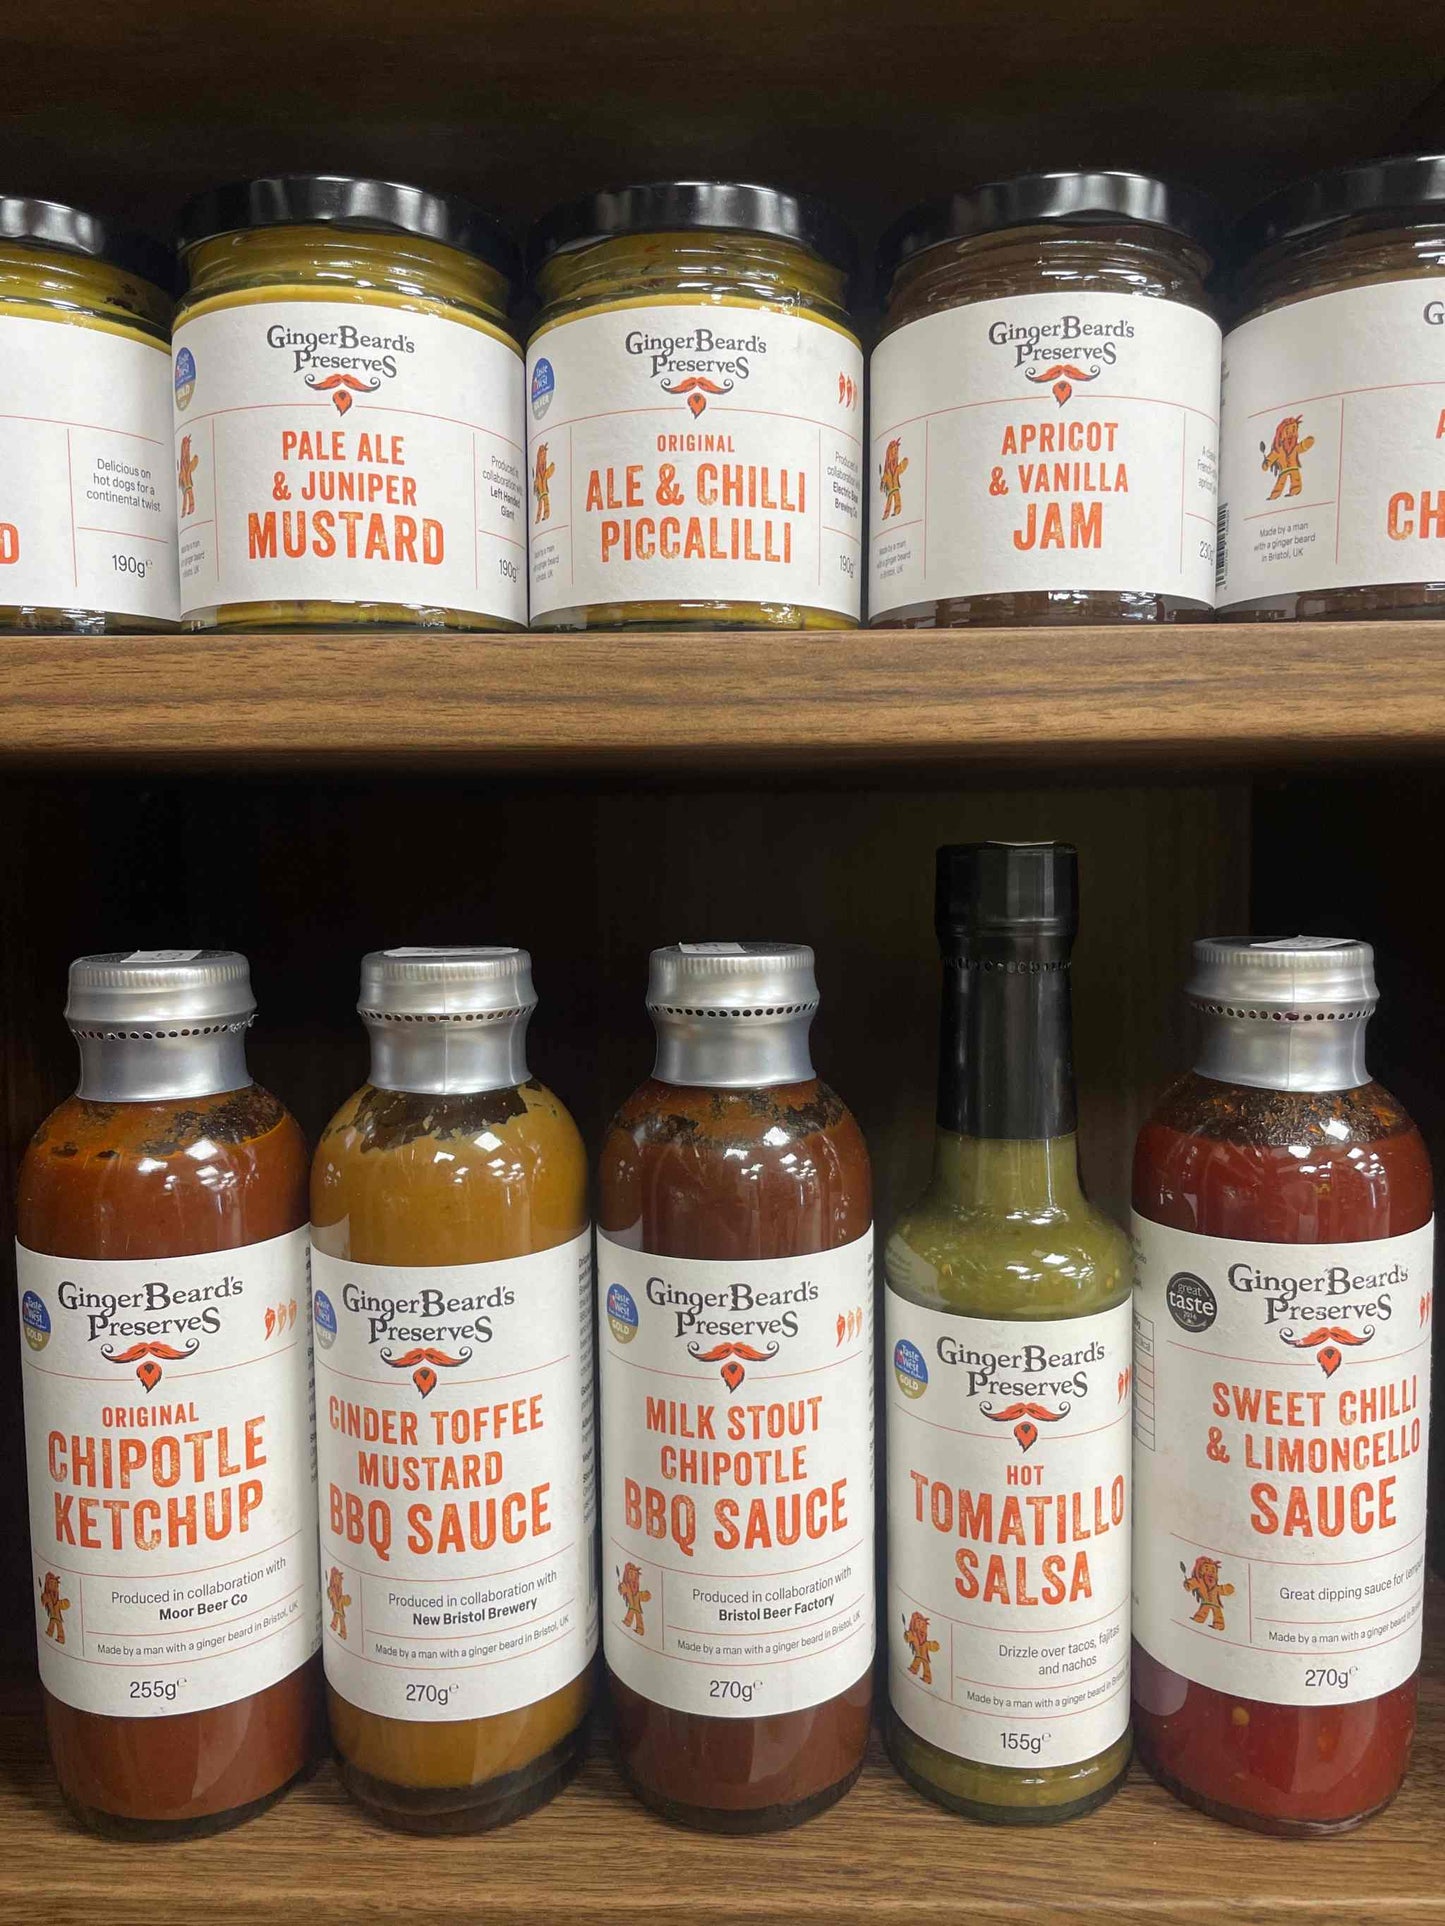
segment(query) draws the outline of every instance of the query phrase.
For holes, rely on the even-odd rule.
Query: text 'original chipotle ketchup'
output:
[[[1198,1068],[1168,1091],[1140,1136],[1133,1175],[1138,1277],[1136,1328],[1135,1720],[1138,1750],[1159,1779],[1190,1802],[1242,1825],[1295,1836],[1348,1828],[1386,1804],[1402,1783],[1413,1735],[1422,1617],[1431,1322],[1432,1194],[1429,1160],[1415,1125],[1365,1069],[1365,1027],[1377,1001],[1371,949],[1364,943],[1301,938],[1271,943],[1201,941],[1188,993],[1204,1017]]]
[[[678,946],[653,952],[648,1002],[659,1037],[655,1072],[613,1118],[601,1156],[598,1255],[601,1343],[604,1649],[612,1677],[619,1762],[634,1791],[670,1818],[715,1830],[746,1833],[794,1825],[838,1799],[857,1775],[868,1735],[874,1641],[871,1178],[867,1152],[853,1115],[812,1070],[807,1035],[819,1000],[809,948],[728,943]]]
[[[20,1170],[17,1247],[36,1624],[51,1750],[63,1793],[78,1817],[99,1830],[148,1839],[215,1831],[257,1813],[311,1762],[319,1729],[316,1507],[306,1234],[306,1151],[300,1129],[280,1103],[250,1081],[243,1042],[254,1008],[246,959],[230,951],[182,950],[87,956],[72,965],[67,1017],[81,1052],[80,1088],[37,1131]]]

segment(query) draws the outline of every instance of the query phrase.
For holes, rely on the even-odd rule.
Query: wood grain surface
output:
[[[1180,1806],[1135,1768],[1117,1799],[1082,1821],[1046,1832],[983,1828],[940,1810],[902,1785],[876,1746],[859,1784],[838,1806],[793,1833],[742,1841],[687,1833],[646,1814],[618,1787],[600,1737],[580,1778],[544,1811],[490,1836],[449,1840],[403,1838],[379,1828],[348,1805],[329,1767],[249,1827],[210,1841],[158,1848],[100,1842],[79,1833],[64,1814],[49,1774],[33,1703],[12,1693],[0,1725],[0,1917],[59,1926],[153,1926],[153,1922],[490,1922],[494,1926],[663,1926],[715,1922],[720,1926],[835,1926],[972,1922],[984,1926],[1096,1926],[1099,1920],[1181,1926],[1275,1926],[1286,1920],[1326,1926],[1445,1921],[1438,1851],[1445,1736],[1443,1600],[1435,1586],[1423,1676],[1421,1726],[1412,1773],[1395,1805],[1358,1832],[1326,1841],[1278,1841],[1231,1829]]]
[[[664,771],[922,766],[936,770],[1024,764],[1096,774],[1112,765],[1253,764],[1438,753],[1445,742],[1445,624],[1375,623],[920,632],[530,635],[506,637],[358,632],[105,638],[6,638],[0,648],[0,759],[14,767],[59,762],[128,768],[436,766]]]

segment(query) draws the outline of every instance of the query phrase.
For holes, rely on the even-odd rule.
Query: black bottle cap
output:
[[[1072,845],[1054,842],[1028,843],[985,842],[941,847],[937,850],[935,920],[939,940],[951,949],[970,948],[980,939],[1000,938],[1026,944],[1046,941],[1059,953],[1066,954],[1078,929],[1077,851]]]
[[[1364,220],[1379,227],[1392,217],[1401,225],[1431,221],[1438,223],[1445,208],[1445,155],[1407,155],[1390,157],[1340,168],[1288,185],[1246,212],[1235,231],[1235,249],[1242,259],[1282,243],[1309,238],[1336,227]]]
[[[142,234],[118,227],[108,218],[58,202],[20,195],[0,195],[0,239],[54,249],[103,261],[136,276],[168,294],[174,294],[176,277],[175,258],[170,249]]]
[[[856,265],[856,247],[850,231],[829,205],[814,198],[754,183],[701,180],[637,183],[593,193],[554,209],[535,224],[527,251],[532,272],[557,253],[624,235],[701,230],[748,233],[798,244],[850,275]]]

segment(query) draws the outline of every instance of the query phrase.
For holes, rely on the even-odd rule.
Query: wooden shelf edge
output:
[[[1432,755],[1445,751],[1445,624],[1374,623],[1013,630],[472,635],[363,631],[89,638],[58,636],[0,638],[0,767],[338,767],[484,765],[497,769],[647,770],[998,764],[1271,764]]]

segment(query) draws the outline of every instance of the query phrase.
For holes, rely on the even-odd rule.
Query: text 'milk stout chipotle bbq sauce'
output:
[[[1240,318],[1225,340],[1218,606],[1238,619],[1445,615],[1445,419],[1440,382],[1445,352],[1445,155],[1387,159],[1322,175],[1282,190],[1245,217],[1236,235]]]
[[[935,1168],[928,1190],[897,1224],[887,1245],[885,1368],[888,1432],[890,1750],[907,1780],[936,1801],[977,1818],[1011,1824],[1048,1824],[1093,1809],[1121,1784],[1128,1761],[1131,1260],[1126,1236],[1083,1197],[1079,1178],[1071,1035],[1070,954],[1077,926],[1077,856],[1066,844],[947,846],[938,852],[936,918],[945,971]]]
[[[1433,1235],[1431,1170],[1419,1132],[1394,1098],[1368,1077],[1364,1030],[1378,1000],[1369,945],[1304,937],[1273,942],[1199,941],[1187,993],[1203,1018],[1197,1066],[1166,1093],[1138,1139],[1133,1182],[1138,1278],[1136,1310],[1135,1728],[1140,1755],[1159,1779],[1191,1804],[1257,1830],[1300,1835],[1347,1829],[1387,1803],[1402,1783],[1414,1730],[1423,1594]]]
[[[531,611],[533,627],[853,627],[861,609],[863,357],[845,305],[855,243],[831,209],[813,199],[746,182],[671,181],[606,190],[555,210],[537,226],[531,250],[539,303],[526,359]]]
[[[327,1125],[312,1165],[312,1224],[326,1671],[333,1734],[346,1786],[375,1817],[412,1831],[470,1832],[514,1818],[547,1801],[579,1759],[596,1639],[592,1408],[592,1272],[585,1149],[569,1113],[527,1070],[526,1031],[536,1003],[528,954],[515,948],[395,949],[363,960],[360,1010],[372,1042],[371,1077]]]
[[[870,363],[870,618],[874,624],[925,628],[1198,619],[1212,609],[1214,596],[1220,337],[1204,288],[1221,232],[1212,203],[1190,190],[1132,172],[1041,173],[992,183],[913,210],[884,238],[878,276],[886,295],[884,331]]]
[[[51,1750],[63,1794],[80,1819],[103,1832],[154,1839],[215,1831],[256,1814],[312,1761],[320,1733],[315,1472],[306,1237],[306,1146],[296,1122],[247,1072],[244,1039],[254,1008],[246,959],[228,951],[176,950],[86,956],[72,965],[66,1016],[81,1053],[80,1087],[37,1131],[20,1169],[18,1263],[36,1628]]]
[[[604,1647],[612,1682],[616,1739],[623,1775],[646,1803],[679,1822],[733,1833],[797,1824],[842,1796],[859,1772],[869,1728],[874,1630],[873,1370],[871,1182],[868,1154],[854,1117],[813,1071],[807,1037],[818,1002],[812,951],[804,946],[716,943],[663,948],[652,954],[647,1002],[658,1033],[655,1071],[613,1118],[601,1153],[598,1254],[601,1353]]]

